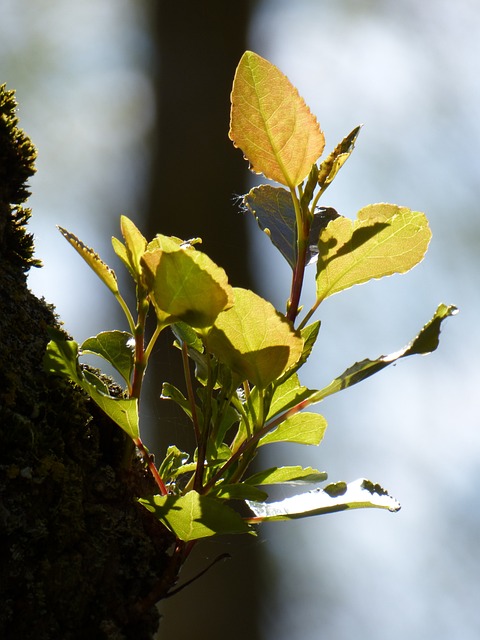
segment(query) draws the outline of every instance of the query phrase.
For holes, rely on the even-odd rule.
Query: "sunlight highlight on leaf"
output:
[[[390,204],[377,204],[367,206],[359,212],[356,222],[342,216],[334,220],[320,233],[316,283],[318,302],[333,294],[358,284],[397,273],[406,273],[422,260],[428,247],[431,235],[427,219],[423,213]]]
[[[241,381],[248,380],[260,388],[264,388],[297,362],[302,353],[303,343],[300,333],[295,331],[290,323],[268,302],[250,290],[234,288],[235,300],[232,308],[219,314],[207,338],[209,349],[238,375]]]
[[[229,135],[235,146],[240,148],[250,163],[251,170],[288,187],[293,188],[302,182],[309,173],[312,166],[321,155],[325,144],[324,136],[316,119],[287,77],[276,67],[268,61],[251,51],[246,51],[242,57],[237,68],[232,89],[231,125]]]

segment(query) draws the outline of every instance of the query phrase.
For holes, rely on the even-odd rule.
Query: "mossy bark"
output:
[[[31,212],[22,206],[29,194],[27,181],[34,171],[35,148],[18,127],[14,94],[3,85],[0,89],[0,575],[0,638],[30,640],[102,638],[142,640],[153,637],[159,621],[154,599],[165,594],[175,581],[176,571],[168,551],[173,541],[171,535],[138,504],[136,498],[150,492],[149,479],[140,463],[126,472],[121,466],[127,438],[80,390],[65,379],[46,374],[41,364],[48,339],[47,327],[59,325],[52,307],[37,298],[28,290],[26,277],[29,267],[39,264],[33,259],[33,242],[25,227]]]

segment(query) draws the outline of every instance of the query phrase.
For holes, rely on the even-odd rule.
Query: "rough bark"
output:
[[[158,625],[158,613],[149,594],[165,592],[175,579],[167,549],[172,543],[172,536],[137,503],[136,497],[150,492],[149,478],[139,462],[127,472],[123,470],[122,462],[126,441],[120,429],[108,420],[79,389],[65,379],[45,374],[41,364],[48,339],[48,327],[59,325],[53,308],[35,297],[26,287],[29,267],[38,264],[33,258],[33,242],[25,227],[31,212],[22,206],[29,195],[27,181],[34,171],[35,150],[29,138],[17,127],[15,95],[2,86],[0,90],[0,573],[0,638],[30,640],[102,638],[144,640],[152,637]]]

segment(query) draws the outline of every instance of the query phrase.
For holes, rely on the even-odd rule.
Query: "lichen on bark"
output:
[[[33,256],[33,239],[25,227],[31,212],[23,205],[29,195],[27,180],[34,174],[35,147],[18,126],[15,95],[3,85],[0,89],[0,568],[0,637],[42,640],[93,638],[142,640],[152,638],[158,625],[158,614],[150,594],[166,592],[175,580],[169,550],[173,542],[171,534],[137,504],[137,497],[151,491],[150,480],[140,461],[126,471],[122,463],[127,442],[123,432],[104,415],[79,388],[64,379],[45,373],[42,363],[50,325],[59,328],[60,324],[52,306],[34,296],[27,288],[28,269],[40,264]]]

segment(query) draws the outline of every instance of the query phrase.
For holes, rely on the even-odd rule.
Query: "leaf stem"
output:
[[[205,396],[206,400],[202,426],[203,430],[200,435],[197,452],[197,465],[194,477],[194,489],[200,494],[204,493],[203,484],[208,441],[211,427],[212,405],[211,400],[213,389],[211,358],[206,348],[207,374],[207,384],[205,390]]]
[[[187,390],[187,394],[190,405],[192,421],[195,435],[195,439],[198,447],[200,443],[201,436],[197,413],[196,409],[196,405],[188,357],[188,349],[187,345],[184,341],[182,344],[182,359],[184,371],[184,376]]]
[[[165,496],[169,493],[162,479],[159,474],[158,470],[155,465],[152,457],[144,445],[140,438],[135,438],[134,442],[140,452],[150,471],[155,480],[156,483],[159,488],[161,495]]]
[[[293,272],[290,296],[287,307],[287,317],[293,324],[298,314],[306,263],[306,258],[310,228],[310,222],[309,218],[302,210],[300,202],[295,189],[291,189],[291,194],[296,216],[296,242],[297,250],[296,263]]]
[[[135,324],[131,313],[125,301],[119,292],[114,294],[116,299],[124,312],[129,326],[130,331],[133,335],[135,331]]]

